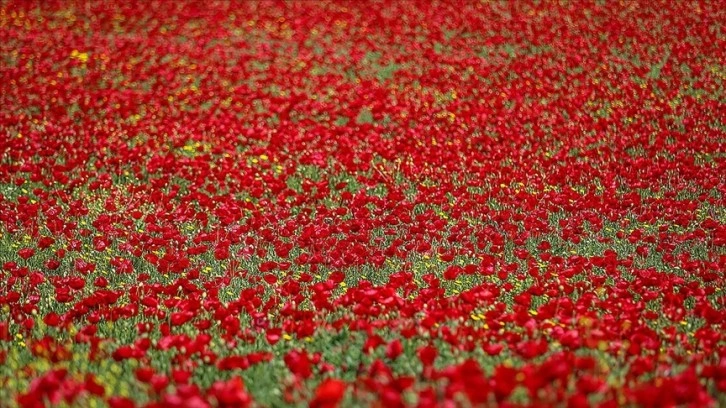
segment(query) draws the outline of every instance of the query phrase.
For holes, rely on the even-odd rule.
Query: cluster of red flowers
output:
[[[54,404],[196,407],[301,404],[324,408],[342,405],[421,406],[495,405],[650,406],[726,404],[726,122],[726,10],[716,2],[355,2],[9,1],[0,7],[0,398],[30,407]]]

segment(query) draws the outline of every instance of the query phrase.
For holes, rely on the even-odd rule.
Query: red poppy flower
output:
[[[316,408],[333,408],[339,406],[339,405],[343,398],[347,387],[345,383],[336,379],[326,379],[317,387],[313,398],[310,404],[311,407]]]

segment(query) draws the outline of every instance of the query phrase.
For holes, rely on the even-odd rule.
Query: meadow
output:
[[[1,1],[0,6],[0,406],[159,407],[505,407],[726,406],[726,9],[716,1],[365,1]]]

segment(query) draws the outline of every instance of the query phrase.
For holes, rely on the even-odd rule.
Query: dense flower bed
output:
[[[646,406],[726,404],[725,278],[726,262],[726,9],[715,1],[376,2],[17,1],[0,2],[0,402],[29,407],[61,404],[110,407],[365,406]]]

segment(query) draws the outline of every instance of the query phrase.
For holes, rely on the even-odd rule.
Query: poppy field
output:
[[[716,1],[350,1],[40,1],[0,0],[0,406],[163,407],[391,407],[568,406],[713,407],[726,404],[726,9]]]

